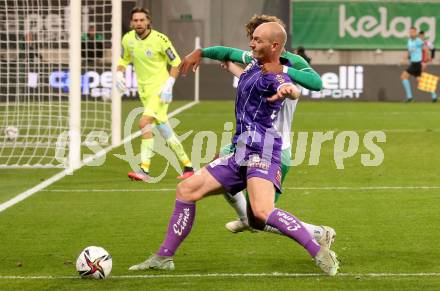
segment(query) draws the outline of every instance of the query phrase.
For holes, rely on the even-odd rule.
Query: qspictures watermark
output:
[[[327,131],[304,131],[292,132],[282,136],[290,136],[290,147],[284,146],[292,155],[286,165],[293,167],[304,165],[313,166],[319,166],[322,160],[321,156],[324,151],[327,156],[330,152],[336,169],[345,170],[345,162],[358,159],[360,165],[367,167],[378,167],[384,162],[385,153],[382,147],[387,142],[386,133],[381,130],[372,130],[364,132],[359,132],[351,130],[337,131],[331,130]],[[229,146],[235,133],[232,122],[224,122],[223,131],[219,134],[211,130],[201,131],[190,130],[176,136],[179,141],[185,144],[185,149],[190,158],[195,169],[199,169],[214,160],[225,146]],[[158,174],[150,179],[149,183],[157,183],[163,179],[171,166],[176,172],[181,173],[182,169],[178,158],[168,145],[161,133],[154,125],[144,129],[154,133],[154,141],[153,156],[162,156],[166,162],[159,171],[155,170]],[[238,138],[238,143],[255,142],[263,143],[263,163],[265,158],[270,160],[274,146],[274,139],[280,135],[275,130],[263,136],[251,131],[244,131]],[[92,131],[87,134],[82,145],[88,149],[92,154],[103,150],[108,143],[110,138],[109,134],[104,131]],[[141,157],[139,148],[134,148],[131,141],[123,144],[124,154],[115,154],[114,156],[127,162],[130,168],[135,171],[140,169]],[[62,163],[67,163],[68,132],[59,135],[56,148],[56,159]],[[136,108],[129,113],[124,125],[124,136],[129,136],[132,132],[133,127],[137,127],[139,116],[143,113],[143,108]],[[86,166],[101,166],[105,163],[106,154],[92,161]],[[171,129],[175,132],[181,121],[176,118],[171,118],[168,122]],[[237,154],[238,162],[246,165],[249,161],[243,160],[245,155]],[[90,153],[81,158],[86,159]]]

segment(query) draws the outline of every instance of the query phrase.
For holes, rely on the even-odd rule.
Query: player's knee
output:
[[[167,140],[171,138],[173,136],[173,132],[171,128],[168,123],[161,123],[156,126],[158,130],[162,136],[163,137]]]
[[[151,138],[152,136],[152,130],[153,124],[151,121],[151,120],[145,118],[141,118],[139,122],[139,129],[142,130],[142,136],[145,138]]]
[[[194,188],[192,184],[187,181],[182,181],[177,185],[176,190],[176,199],[177,199],[190,202],[194,202],[200,199],[197,195],[197,193]]]

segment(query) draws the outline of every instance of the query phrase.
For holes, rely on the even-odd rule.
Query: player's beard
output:
[[[140,38],[145,37],[146,32],[150,30],[151,26],[149,23],[145,28],[139,28],[141,29],[136,28],[135,31],[136,29],[136,33]]]

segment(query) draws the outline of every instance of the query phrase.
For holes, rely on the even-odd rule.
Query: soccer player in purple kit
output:
[[[176,204],[169,223],[167,234],[158,252],[139,264],[132,266],[129,270],[140,270],[151,269],[174,270],[173,257],[177,249],[190,232],[194,221],[196,209],[196,202],[209,194],[222,194],[225,190],[233,194],[247,188],[249,195],[251,209],[256,219],[277,229],[285,235],[303,246],[323,271],[329,275],[335,275],[339,267],[339,263],[334,252],[325,247],[321,247],[305,228],[301,221],[291,214],[274,206],[275,189],[281,190],[280,182],[281,176],[280,167],[282,138],[274,128],[273,124],[284,100],[273,96],[289,96],[294,99],[299,97],[300,92],[296,86],[292,84],[288,74],[262,74],[260,66],[266,63],[280,63],[280,57],[286,41],[286,32],[282,26],[274,22],[269,22],[260,25],[254,32],[250,45],[254,59],[240,77],[237,93],[235,113],[236,119],[236,131],[232,142],[237,145],[235,152],[214,161],[200,170],[197,174],[178,184],[176,191]],[[185,74],[193,62],[190,55],[184,59],[181,70]]]

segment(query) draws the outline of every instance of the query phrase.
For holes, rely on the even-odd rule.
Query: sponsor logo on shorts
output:
[[[259,162],[250,162],[248,163],[248,167],[253,168],[262,169],[260,170],[265,170],[267,172],[269,168],[269,164],[265,162],[261,161]]]
[[[269,163],[262,161],[259,155],[251,155],[249,158],[249,160],[247,166],[251,168],[255,168],[260,169],[265,171],[259,171],[267,174],[267,172],[269,168]]]

